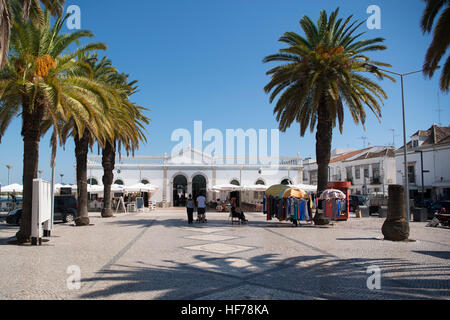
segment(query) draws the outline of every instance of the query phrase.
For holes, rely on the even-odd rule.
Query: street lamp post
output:
[[[411,72],[403,74],[383,69],[377,67],[377,66],[370,64],[366,63],[361,66],[370,72],[374,73],[378,71],[381,71],[400,76],[401,80],[402,105],[403,123],[403,141],[404,145],[403,150],[404,160],[405,180],[404,184],[405,190],[405,195],[406,219],[409,227],[411,217],[410,209],[409,185],[408,169],[407,154],[406,128],[405,102],[404,93],[404,77],[410,75],[423,72],[423,69],[421,70]]]
[[[10,171],[12,168],[12,166],[10,165],[6,165],[6,166],[8,170],[8,184],[6,185],[10,185]],[[7,197],[9,203],[9,191]]]
[[[8,170],[8,185],[10,185],[10,171],[13,167],[10,165],[6,165],[6,166]]]

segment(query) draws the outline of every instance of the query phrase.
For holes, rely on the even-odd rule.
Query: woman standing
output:
[[[186,203],[188,219],[188,223],[191,224],[193,223],[193,218],[194,206],[194,202],[191,194],[190,194],[188,199]]]

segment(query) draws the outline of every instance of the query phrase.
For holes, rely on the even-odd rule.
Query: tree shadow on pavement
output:
[[[213,258],[198,254],[192,263],[180,263],[176,261],[166,261],[164,266],[150,265],[139,261],[132,265],[112,265],[108,270],[104,270],[93,277],[82,280],[86,287],[80,299],[108,299],[112,298],[129,299],[190,300],[200,299],[204,300],[255,299],[259,300],[340,299],[364,300],[393,299],[448,299],[450,295],[450,268],[440,265],[421,265],[398,259],[339,259],[328,255],[305,256],[281,259],[276,255],[261,255],[246,259],[234,256]],[[368,278],[374,274],[368,271],[373,265],[381,269],[381,290],[368,290]]]

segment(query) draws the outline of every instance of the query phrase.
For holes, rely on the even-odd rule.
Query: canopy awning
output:
[[[246,185],[248,186],[243,186],[242,189],[244,191],[252,191],[261,192],[265,192],[269,187],[265,185]]]
[[[92,185],[88,184],[87,187],[88,194],[89,193],[99,193],[104,191],[104,187],[102,186],[96,185]]]
[[[130,186],[124,186],[124,191],[127,192],[153,192],[158,190],[159,188],[160,187],[151,184],[147,184],[139,183],[138,184]]]
[[[241,191],[243,187],[231,184],[224,184],[222,185],[216,185],[212,187],[211,188],[212,191],[220,192],[224,191],[228,191],[232,192],[237,191]]]
[[[61,188],[70,188],[74,190],[78,189],[76,185],[67,185],[59,184],[55,184],[54,186],[54,190],[55,192],[59,192]]]
[[[7,186],[1,187],[1,192],[4,193],[23,193],[23,186],[18,184],[12,184]]]

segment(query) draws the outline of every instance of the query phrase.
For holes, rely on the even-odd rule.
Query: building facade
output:
[[[191,195],[195,196],[202,192],[207,195],[208,200],[217,199],[218,195],[211,191],[211,187],[224,184],[247,185],[263,184],[270,186],[276,184],[302,183],[302,161],[300,157],[283,157],[271,158],[264,161],[245,158],[240,159],[236,157],[232,159],[221,157],[213,157],[190,147],[175,154],[160,156],[147,156],[125,157],[116,159],[116,165],[114,171],[114,184],[132,185],[140,182],[152,184],[160,188],[150,198],[161,206],[177,206],[177,201],[181,195]],[[101,156],[88,156],[88,181],[94,184],[102,185],[103,169],[101,165]]]
[[[450,200],[450,167],[449,163],[450,155],[450,126],[444,127],[433,125],[429,130],[420,130],[411,136],[411,140],[407,145],[408,177],[410,195],[411,199],[415,199],[416,201],[421,201],[422,195],[422,184],[425,191],[424,196],[425,200]],[[397,179],[398,183],[404,184],[405,180],[404,167],[404,154],[403,147],[395,151],[395,155],[397,170]],[[422,181],[422,167],[424,172]]]
[[[348,181],[352,183],[351,194],[357,194],[386,193],[388,189],[388,184],[395,184],[397,180],[396,175],[395,149],[391,147],[372,147],[360,150],[348,149],[336,149],[332,151],[332,157],[328,168],[329,174],[329,181]],[[303,162],[304,167],[303,172],[303,181],[307,184],[317,184],[317,164],[315,159],[305,159]]]

